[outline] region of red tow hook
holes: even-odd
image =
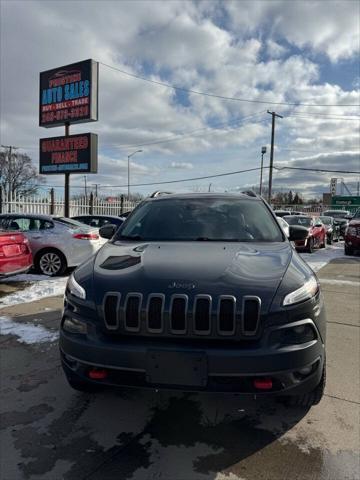
[[[102,380],[108,377],[108,371],[104,369],[92,368],[91,368],[88,373],[89,378],[95,380]]]
[[[256,389],[261,390],[271,390],[273,385],[272,379],[270,378],[256,378],[258,379],[254,379],[253,384]]]

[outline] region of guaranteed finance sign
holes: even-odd
[[[40,94],[39,117],[39,125],[45,127],[53,127],[70,123],[81,123],[98,120],[98,63],[90,59],[69,65],[46,71],[40,73]]]
[[[39,168],[40,174],[80,173],[97,173],[97,147],[98,149],[97,135],[92,133],[84,133],[75,135],[46,138],[40,139],[40,163]]]

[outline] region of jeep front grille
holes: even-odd
[[[103,310],[104,321],[107,329],[124,334],[138,334],[142,336],[160,335],[170,337],[185,336],[191,338],[205,337],[210,338],[233,338],[256,337],[259,331],[261,301],[259,297],[251,296],[245,296],[239,303],[233,295],[221,295],[215,298],[206,294],[196,295],[192,300],[185,294],[174,294],[168,297],[161,293],[152,293],[144,297],[139,293],[128,293],[125,297],[121,297],[120,293],[110,292],[104,297]]]

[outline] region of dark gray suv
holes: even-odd
[[[275,395],[287,398],[295,404],[310,406],[319,402],[323,394],[325,379],[325,346],[326,322],[322,295],[315,274],[296,252],[282,231],[271,208],[261,198],[250,192],[242,194],[168,194],[146,199],[132,213],[117,231],[112,225],[103,226],[100,233],[110,239],[97,254],[79,267],[70,278],[66,290],[60,337],[61,361],[70,385],[78,390],[92,390],[104,385],[118,385],[198,391],[235,392],[246,395]],[[301,240],[307,235],[307,229],[290,225],[290,240]]]

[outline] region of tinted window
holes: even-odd
[[[165,199],[146,202],[137,209],[119,229],[115,239],[132,239],[167,241],[192,241],[196,240],[241,241],[245,242],[260,241],[282,241],[284,237],[279,226],[262,202],[253,200],[226,198],[216,198],[207,197],[203,198]]]
[[[10,218],[10,220],[8,226],[9,229],[17,231],[17,230],[25,232],[29,231],[38,230],[40,229],[40,220],[38,219],[22,217],[17,217],[13,218]]]
[[[65,224],[68,228],[75,229],[79,228],[79,227],[83,228],[85,227],[84,223],[72,219],[61,217],[57,217],[55,220],[60,223]]]
[[[310,217],[294,216],[285,216],[284,218],[289,225],[298,225],[306,227],[310,227],[312,223],[312,219]]]

